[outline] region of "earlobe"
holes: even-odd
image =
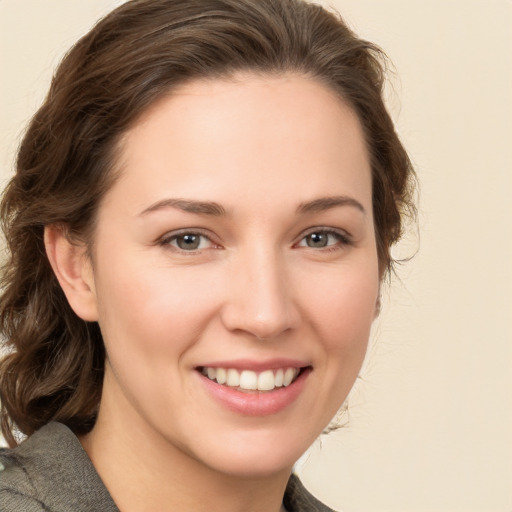
[[[62,289],[71,307],[78,316],[86,321],[97,321],[98,316],[93,274],[91,264],[85,245],[71,242],[68,237],[64,227],[56,225],[46,225],[44,232],[44,240],[46,252],[50,263]]]

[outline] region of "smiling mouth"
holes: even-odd
[[[290,386],[305,368],[295,368],[289,367],[272,370],[266,370],[261,372],[257,372],[250,370],[238,370],[233,368],[199,367],[198,370],[207,378],[221,385],[236,389],[242,392],[265,392],[272,391],[276,389]]]

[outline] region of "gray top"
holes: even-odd
[[[120,512],[77,438],[65,425],[54,422],[44,427],[14,449],[0,449],[0,511],[5,512],[96,512]],[[313,497],[303,486],[296,476],[292,475],[288,483],[284,499],[284,505],[289,512],[334,512]]]

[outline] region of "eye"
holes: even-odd
[[[213,247],[214,245],[210,238],[203,234],[194,232],[184,232],[176,234],[166,237],[161,240],[161,245],[170,246],[181,251],[190,252],[207,249]]]
[[[321,249],[326,248],[349,244],[350,240],[347,236],[336,231],[323,229],[318,229],[311,232],[304,236],[297,245],[300,247],[304,247]]]

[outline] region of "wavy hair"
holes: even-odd
[[[373,205],[378,253],[382,277],[393,267],[389,248],[402,236],[404,215],[414,214],[413,194],[414,172],[385,107],[382,96],[386,59],[379,47],[357,37],[339,16],[301,0],[129,0],[105,17],[69,51],[57,69],[46,99],[31,121],[18,151],[15,175],[6,187],[0,207],[1,220],[8,256],[1,272],[0,328],[6,351],[0,365],[0,418],[3,434],[11,446],[16,444],[16,431],[29,435],[52,419],[65,423],[78,435],[88,432],[94,424],[101,396],[105,353],[99,325],[81,320],[71,309],[50,267],[43,241],[44,226],[54,224],[64,226],[70,238],[91,244],[98,203],[117,177],[114,171],[120,138],[150,105],[185,81],[203,78],[224,78],[242,70],[270,74],[294,72],[316,79],[340,95],[357,115],[363,127],[372,168]]]

